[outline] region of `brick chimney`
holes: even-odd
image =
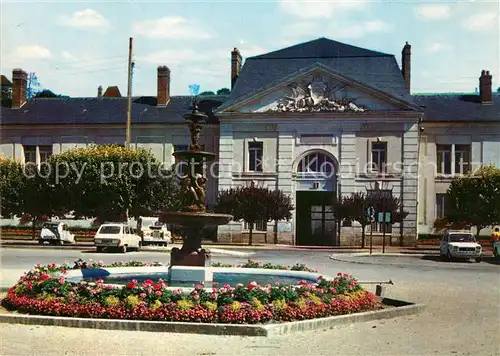
[[[240,74],[242,65],[242,57],[238,49],[234,47],[234,49],[231,53],[231,88],[232,90]]]
[[[166,66],[159,66],[157,69],[157,106],[165,106],[169,103],[170,99],[170,69]]]
[[[97,96],[100,100],[102,98],[103,92],[103,87],[101,86],[98,87],[98,92]]]
[[[27,83],[28,77],[27,73],[20,69],[14,69],[13,71],[12,80],[13,84],[12,85],[12,108],[19,108],[23,106],[26,102],[27,98]]]
[[[405,82],[405,86],[407,89],[409,93],[411,89],[411,45],[409,45],[407,41],[404,47],[403,46],[402,55],[402,74]]]
[[[481,75],[479,79],[479,95],[481,102],[481,103],[485,104],[488,103],[492,103],[492,76],[489,71],[483,70],[482,69]]]

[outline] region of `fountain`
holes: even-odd
[[[183,116],[188,122],[191,139],[191,143],[188,150],[174,152],[174,156],[180,161],[181,171],[177,170],[180,174],[181,196],[182,207],[179,212],[164,212],[160,214],[160,221],[182,226],[183,234],[183,245],[181,249],[177,248],[172,248],[170,266],[183,266],[210,267],[210,258],[208,252],[201,247],[203,228],[229,224],[233,216],[225,214],[208,213],[205,205],[206,189],[205,163],[212,160],[216,157],[215,153],[202,151],[199,142],[202,129],[207,117],[204,113],[200,112],[197,103],[197,94],[199,86],[191,84],[190,89],[194,97],[192,112]]]

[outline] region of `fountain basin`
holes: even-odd
[[[67,281],[77,283],[83,281],[90,283],[102,278],[105,284],[112,285],[120,288],[133,280],[140,282],[148,280],[156,281],[162,278],[168,285],[170,290],[180,290],[188,295],[201,281],[205,283],[204,289],[212,289],[211,282],[216,282],[221,286],[227,284],[234,288],[239,283],[246,285],[255,282],[260,285],[273,284],[277,283],[284,285],[294,285],[299,286],[300,280],[311,284],[316,283],[320,276],[326,279],[332,279],[317,273],[302,271],[261,269],[262,268],[244,268],[208,267],[174,266],[168,268],[161,266],[159,267],[118,267],[71,270],[62,275]]]
[[[213,226],[226,225],[233,219],[233,215],[201,212],[164,212],[160,214],[160,221],[165,222],[171,224],[189,226],[189,225],[198,226]]]
[[[203,160],[204,159],[211,161],[215,159],[216,155],[215,153],[208,152],[204,151],[190,150],[186,150],[182,151],[177,151],[173,153],[173,156],[184,161],[189,161],[187,162],[193,161],[198,162]]]

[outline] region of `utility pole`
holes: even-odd
[[[133,39],[131,36],[129,39],[129,44],[128,67],[128,79],[127,102],[127,113],[126,136],[126,148],[130,148],[131,138],[131,115],[132,93],[132,79],[133,65],[132,59],[133,43]]]

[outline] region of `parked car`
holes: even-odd
[[[137,229],[139,232],[139,234],[142,238],[142,245],[145,246],[151,244],[167,246],[168,244],[172,242],[172,235],[165,224],[160,222],[158,217],[139,217],[137,221]]]
[[[471,231],[463,230],[451,230],[446,232],[440,242],[440,257],[449,261],[453,259],[470,259],[474,258],[476,262],[481,262],[482,256],[482,248]]]
[[[137,234],[133,233],[132,228],[126,224],[122,223],[105,223],[100,226],[94,238],[94,243],[98,252],[111,249],[120,251],[125,254],[129,249],[140,251],[142,244],[141,237]]]
[[[47,222],[42,225],[42,227],[38,241],[41,244],[48,242],[54,244],[62,245],[67,244],[75,244],[75,235],[70,232],[67,224],[62,222]]]

